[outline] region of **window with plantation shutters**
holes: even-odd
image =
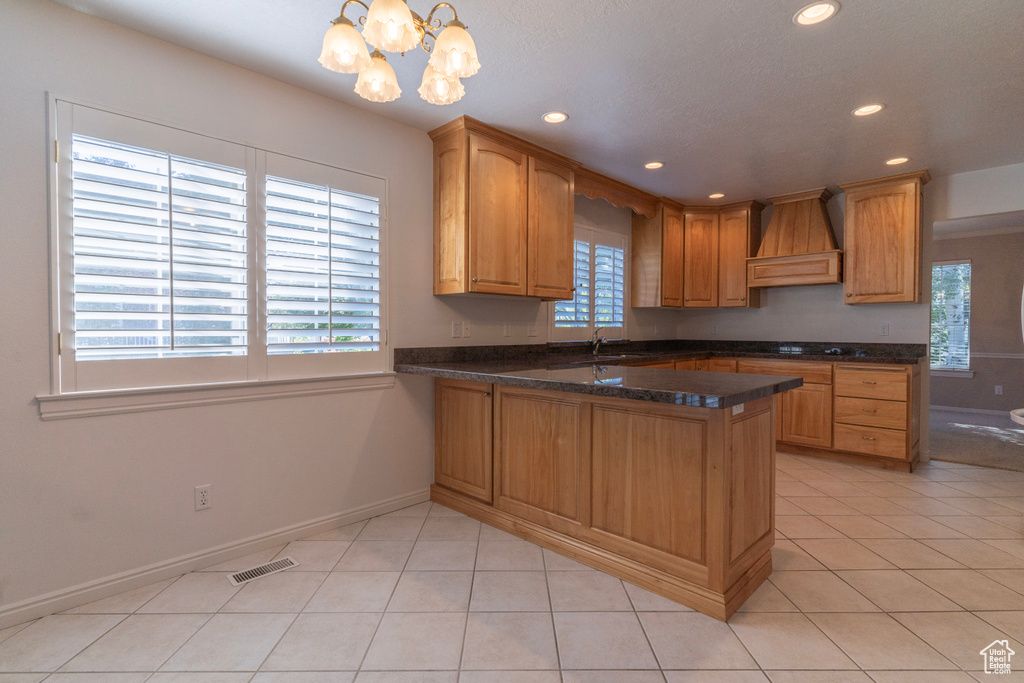
[[[586,228],[577,227],[575,231],[574,250],[574,296],[572,300],[555,302],[551,334],[552,341],[566,341],[590,339],[595,329],[600,328],[600,336],[611,338],[623,338],[625,334],[625,280],[626,238],[619,234]]]
[[[247,311],[246,171],[94,138],[76,135],[72,140],[73,208],[73,297],[75,346],[78,361],[246,354],[247,341]]]
[[[970,335],[971,261],[934,262],[932,272],[931,327],[930,342],[930,366],[934,369],[965,370],[970,369]]]
[[[59,393],[99,390],[352,375],[387,371],[382,244],[385,180],[62,101],[56,101],[55,320],[59,334],[55,367]]]

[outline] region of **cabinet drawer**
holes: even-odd
[[[904,401],[908,400],[907,384],[908,380],[906,372],[901,369],[875,369],[867,368],[863,369],[846,366],[840,366],[836,368],[835,381],[835,396],[841,396],[887,400]]]
[[[696,370],[696,359],[687,359],[683,360],[674,360],[674,369],[679,370]]]
[[[907,403],[900,401],[888,401],[836,396],[835,401],[834,418],[836,422],[882,428],[903,430],[907,429]]]
[[[896,459],[907,459],[907,440],[905,431],[858,426],[835,423],[834,428],[834,447],[839,450],[861,453]]]
[[[805,383],[832,384],[832,363],[793,361],[759,360],[746,360],[740,359],[737,364],[737,373],[785,376],[797,376],[802,377]]]

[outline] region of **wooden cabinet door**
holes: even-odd
[[[492,436],[492,385],[478,382],[438,379],[435,384],[435,483],[487,502],[492,503]]]
[[[706,370],[716,372],[735,373],[737,369],[737,362],[735,359],[715,358],[711,358],[706,361]]]
[[[683,303],[684,239],[684,222],[682,212],[674,207],[664,206],[663,211],[661,280],[662,306],[681,307]]]
[[[434,142],[434,294],[448,294],[466,292],[468,283],[466,263],[467,233],[467,153],[468,141],[462,131],[455,131]]]
[[[722,212],[719,217],[719,251],[718,304],[722,307],[757,307],[760,303],[759,290],[748,290],[747,285],[747,266],[746,259],[756,255],[760,230],[760,210],[753,206]]]
[[[528,156],[520,151],[475,134],[470,134],[469,172],[469,292],[520,295],[527,295],[527,254]]]
[[[531,157],[529,161],[528,244],[528,295],[550,299],[573,299],[574,192],[573,171],[568,167]]]
[[[496,438],[498,477],[496,504],[497,508],[569,533],[583,525],[589,525],[589,408],[580,400],[564,394],[500,387],[497,408],[499,429]]]
[[[805,384],[800,387],[783,393],[782,440],[791,443],[828,448],[832,447],[832,385],[812,384]]]
[[[684,292],[684,307],[718,307],[718,213],[686,213],[684,223],[684,264],[683,268]]]
[[[871,303],[920,302],[919,272],[921,243],[920,180],[914,179],[904,182],[883,182],[859,185],[846,189],[845,206],[844,302],[848,304]]]
[[[674,361],[674,369],[679,370],[696,370],[696,359],[687,359],[685,360],[678,360]]]

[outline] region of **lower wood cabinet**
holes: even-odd
[[[492,440],[493,389],[492,384],[454,380],[438,379],[435,383],[435,482],[488,503],[493,500],[492,491],[493,473]],[[442,438],[446,434],[459,434],[458,439]]]
[[[785,392],[777,399],[779,403],[776,439],[781,442],[823,448],[832,448],[832,363],[774,360],[742,359],[737,362],[737,371],[741,373],[786,376],[800,376],[805,383],[799,388]]]
[[[441,504],[725,621],[770,573],[774,528],[774,474],[773,401],[767,397],[747,402],[741,412],[469,382],[436,379],[436,471],[430,498]]]

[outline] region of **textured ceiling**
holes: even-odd
[[[572,157],[588,167],[657,194],[691,203],[704,202],[712,191],[727,194],[719,203],[759,198],[923,168],[940,175],[1024,162],[1024,0],[844,0],[840,14],[823,24],[804,28],[793,25],[791,16],[810,0],[514,0],[452,0],[478,45],[482,70],[467,80],[464,101],[441,108],[425,102],[416,93],[427,56],[421,52],[390,56],[404,93],[396,103],[366,103],[352,92],[355,77],[330,73],[317,63],[322,38],[342,0],[60,0],[63,4],[427,131],[464,113]],[[849,115],[856,106],[878,101],[888,105],[882,113],[862,119]],[[569,122],[555,126],[541,122],[541,114],[554,108],[570,113]],[[910,163],[893,169],[883,162],[894,156],[911,157]],[[410,8],[425,16],[433,3],[409,0]],[[656,158],[666,164],[660,171],[646,171],[641,165]]]

